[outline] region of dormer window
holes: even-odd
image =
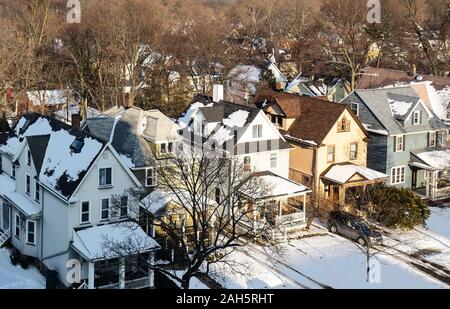
[[[357,103],[352,102],[350,105],[351,107],[352,112],[357,116],[359,116],[359,104]]]
[[[421,113],[422,115],[421,111],[416,111],[415,113],[414,111],[413,118],[413,125],[420,125],[421,123]]]
[[[99,187],[102,188],[107,188],[112,187],[112,168],[100,168],[99,171]]]

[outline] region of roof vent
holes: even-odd
[[[80,138],[76,138],[72,144],[71,143],[70,149],[75,153],[80,153],[82,149],[84,146],[84,141]]]

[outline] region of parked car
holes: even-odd
[[[330,232],[343,236],[357,242],[362,246],[366,246],[369,242],[372,245],[381,244],[383,240],[382,234],[378,232],[373,230],[367,223],[360,219],[352,215],[344,213],[338,212],[333,212],[330,216],[328,223],[328,228]]]

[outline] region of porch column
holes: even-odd
[[[148,270],[148,274],[149,286],[150,288],[154,288],[154,270],[150,267],[154,265],[155,261],[155,253],[156,252],[152,251],[150,252],[149,253],[148,263],[149,265]]]
[[[283,214],[282,213],[282,205],[281,201],[278,201],[279,211],[279,215],[281,221],[281,219]]]
[[[424,173],[425,173],[427,177],[426,178],[426,197],[428,198],[430,197],[430,193],[431,179],[433,173],[428,171],[424,171]]]
[[[119,263],[119,288],[121,289],[125,289],[125,277],[126,269],[125,258],[120,258]]]
[[[152,238],[155,238],[156,236],[156,229],[155,222],[152,222],[151,227],[152,225]]]
[[[91,262],[89,262],[88,265],[88,289],[95,289],[95,263]]]
[[[304,194],[303,197],[303,219],[304,217],[303,221],[306,221],[306,194]]]

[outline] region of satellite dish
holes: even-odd
[[[422,81],[424,79],[423,76],[419,75],[416,77],[417,82],[418,81]]]

